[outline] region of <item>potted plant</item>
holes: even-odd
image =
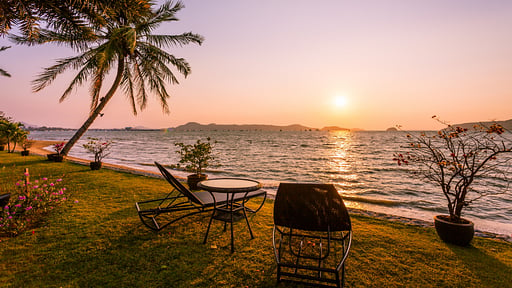
[[[34,141],[29,139],[24,139],[22,143],[21,143],[23,150],[21,151],[21,155],[24,156],[28,156],[29,154],[29,148],[33,146]]]
[[[104,158],[110,154],[109,149],[110,151],[111,145],[114,143],[110,140],[101,140],[97,138],[89,137],[88,136],[89,142],[82,145],[87,151],[94,154],[94,161],[90,162],[90,166],[91,170],[99,170],[102,166],[102,162],[101,162]]]
[[[66,142],[63,142],[52,145],[52,147],[56,153],[48,154],[47,156],[48,160],[56,162],[62,162],[63,160],[63,155],[61,155],[61,152],[64,147],[65,143]]]
[[[5,138],[1,136],[0,137],[0,151],[4,151],[5,149],[5,144],[7,144],[7,142]]]
[[[180,148],[177,152],[181,157],[178,164],[176,165],[179,169],[183,163],[185,165],[185,169],[188,171],[194,172],[194,174],[188,175],[187,180],[188,185],[191,190],[197,190],[197,185],[200,181],[207,180],[208,178],[207,174],[203,174],[203,170],[210,165],[210,161],[214,160],[214,156],[212,155],[213,147],[210,137],[208,137],[206,142],[202,142],[199,140],[194,144],[186,144],[178,142],[174,145]]]
[[[413,165],[413,174],[439,187],[447,202],[448,214],[435,216],[434,222],[437,233],[442,240],[449,243],[465,246],[469,244],[474,234],[474,223],[461,217],[463,209],[477,200],[488,195],[506,192],[506,187],[504,191],[491,191],[485,186],[486,177],[498,178],[508,182],[506,170],[512,157],[501,155],[511,152],[510,138],[504,137],[505,129],[500,125],[495,123],[487,127],[483,125],[475,125],[471,128],[455,127],[441,121],[436,116],[432,117],[447,127],[435,133],[422,133],[418,136],[408,135],[408,151],[404,153],[396,153],[394,160],[400,165]]]

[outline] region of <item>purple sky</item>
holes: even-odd
[[[380,130],[400,124],[407,129],[435,129],[439,127],[430,117],[435,114],[452,123],[512,119],[512,1],[435,0],[423,1],[408,0],[396,1],[285,0],[263,1],[222,0],[216,1],[184,0],[185,8],[177,14],[181,21],[161,27],[160,33],[177,34],[190,31],[203,35],[206,39],[202,46],[193,45],[169,51],[176,56],[186,58],[192,67],[192,74],[177,86],[169,86],[171,114],[163,114],[156,99],[151,98],[147,109],[136,117],[132,115],[126,97],[119,92],[106,107],[104,116],[98,119],[92,127],[105,128],[140,126],[156,128],[177,126],[189,122],[228,124],[274,124],[278,125],[301,124],[312,127],[335,126]],[[56,59],[76,55],[72,49],[48,45],[35,47],[15,46],[5,38],[0,40],[0,46],[14,46],[0,54],[0,67],[11,74],[12,78],[0,77],[1,97],[0,110],[19,121],[45,126],[79,127],[89,114],[88,85],[78,90],[60,105],[58,99],[74,75],[71,71],[59,77],[52,85],[37,93],[31,92],[30,83],[43,68],[52,65]]]

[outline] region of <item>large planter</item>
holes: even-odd
[[[438,215],[434,217],[434,222],[437,233],[441,239],[445,242],[461,246],[468,246],[473,238],[474,234],[474,223],[468,220],[461,218],[463,223],[459,223],[451,222],[449,215]]]
[[[56,153],[52,154],[47,154],[48,161],[49,160],[55,162],[62,162],[63,160],[63,155],[57,154],[59,153]]]
[[[21,152],[21,156],[28,156],[29,154],[29,150],[22,150]]]
[[[189,187],[190,190],[198,190],[197,184],[201,181],[207,180],[208,178],[208,176],[204,174],[196,175],[198,174],[192,174],[188,176],[187,177],[187,183]]]
[[[97,170],[101,169],[102,165],[102,162],[90,162],[90,169],[93,170]]]

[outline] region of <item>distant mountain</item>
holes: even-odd
[[[483,125],[488,127],[489,126],[494,123],[500,124],[502,126],[507,130],[512,131],[512,119],[508,120],[502,121],[495,121],[477,122],[465,123],[452,125],[452,126],[456,126],[464,128],[469,128],[467,129],[473,128],[474,125]]]
[[[352,129],[342,128],[341,128],[337,126],[327,126],[323,128],[322,127],[321,131],[349,131]]]
[[[189,122],[189,123],[175,127],[174,130],[177,131],[317,131],[320,129],[308,127],[296,124],[292,125],[284,126],[270,125],[246,124],[242,125],[232,124],[228,125],[224,124],[214,124],[214,123],[206,125],[194,122]]]

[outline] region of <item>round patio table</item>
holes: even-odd
[[[198,183],[198,187],[210,192],[213,198],[215,199],[214,192],[227,194],[227,201],[215,206],[209,223],[203,243],[207,242],[209,230],[213,219],[223,221],[225,225],[223,229],[226,229],[226,223],[231,223],[231,252],[234,252],[234,243],[233,222],[243,218],[245,219],[252,239],[254,238],[246,213],[246,208],[244,204],[248,193],[259,189],[263,186],[257,181],[249,179],[233,178],[218,178],[216,179],[206,180]],[[242,197],[236,197],[236,194],[240,194],[242,193],[246,194]]]

